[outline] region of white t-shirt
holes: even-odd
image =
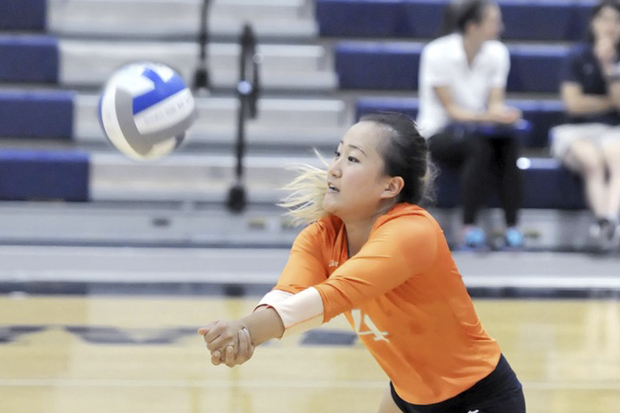
[[[490,89],[496,87],[505,88],[510,67],[510,59],[507,47],[499,41],[494,40],[485,42],[474,59],[471,66],[468,65],[463,43],[463,37],[459,32],[435,39],[426,45],[421,53],[419,76],[419,111],[417,119],[418,128],[421,135],[427,138],[441,131],[450,121],[449,115],[432,88],[446,86],[450,87],[455,104],[462,108],[481,113],[486,111]]]

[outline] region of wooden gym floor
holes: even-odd
[[[306,413],[375,412],[387,379],[355,337],[342,317],[317,330],[262,346],[247,364],[233,369],[212,366],[200,336],[195,334],[196,328],[215,318],[238,317],[251,310],[258,297],[130,295],[34,295],[10,293],[0,296],[0,412],[5,413],[243,413]],[[499,342],[524,385],[529,413],[614,413],[620,407],[620,299],[585,299],[476,299],[475,304],[485,327]]]

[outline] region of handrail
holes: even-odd
[[[231,187],[227,203],[228,209],[233,212],[241,212],[246,208],[247,200],[243,179],[244,171],[243,160],[245,153],[245,122],[247,118],[255,119],[258,115],[258,101],[260,93],[260,83],[259,68],[261,60],[260,55],[256,52],[257,40],[255,34],[252,28],[249,24],[245,24],[240,39],[241,50],[240,57],[240,65],[239,69],[240,79],[237,85],[238,109],[237,128],[236,155],[235,184]]]
[[[208,18],[209,0],[203,0],[201,11],[200,28],[198,37],[198,41],[200,49],[199,60],[198,66],[195,72],[193,82],[193,91],[208,91],[210,88],[210,79],[207,66],[207,47],[209,39],[208,34]]]

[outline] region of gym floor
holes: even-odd
[[[388,379],[360,343],[342,316],[314,331],[261,346],[249,362],[233,369],[211,366],[208,353],[196,329],[212,319],[242,316],[251,310],[262,294],[273,284],[286,257],[286,249],[192,249],[5,246],[0,254],[4,269],[0,274],[0,411],[14,413],[120,413],[141,411],[175,413],[215,412],[292,413],[315,412],[375,412]],[[455,254],[484,326],[499,343],[524,385],[529,413],[611,413],[620,405],[620,308],[617,258],[603,259],[576,254],[495,254],[484,255]]]

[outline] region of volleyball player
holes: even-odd
[[[239,320],[216,320],[200,329],[211,355],[212,364],[239,365],[251,358],[254,347],[268,340],[316,327],[343,313],[364,344],[390,379],[379,407],[379,413],[414,412],[437,413],[525,413],[525,403],[521,384],[495,341],[484,330],[453,259],[440,226],[426,210],[419,206],[432,182],[427,142],[418,132],[413,121],[404,115],[378,114],[365,116],[348,130],[340,142],[327,171],[309,167],[291,184],[292,194],[283,204],[291,208],[296,217],[310,222],[294,241],[288,261],[275,288],[264,296],[253,313]]]

